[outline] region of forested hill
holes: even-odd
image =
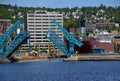
[[[97,18],[98,19],[103,18],[110,19],[110,20],[120,24],[120,6],[116,7],[106,7],[106,6],[101,4],[99,7],[83,7],[79,8],[77,7],[71,8],[65,7],[67,8],[49,8],[41,7],[43,8],[39,7],[35,8],[31,7],[19,7],[16,5],[12,6],[10,5],[0,4],[0,19],[11,19],[13,23],[14,22],[18,19],[20,18],[21,19],[25,18],[23,17],[19,17],[21,16],[17,14],[20,13],[22,14],[20,15],[23,15],[28,12],[34,12],[36,10],[45,10],[49,12],[55,11],[63,14],[63,12],[65,17],[66,15],[70,18],[68,19],[74,19],[73,11],[74,12],[79,12],[75,15],[82,17],[84,17],[88,20],[93,20]]]

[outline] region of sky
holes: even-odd
[[[39,7],[54,8],[60,8],[67,7],[71,8],[76,7],[80,7],[81,9],[81,7],[96,6],[97,7],[101,5],[102,4],[106,6],[110,6],[115,7],[120,6],[120,0],[0,0],[0,4],[10,4],[14,6],[16,4],[18,5],[16,6],[31,7]]]

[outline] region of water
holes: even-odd
[[[28,62],[20,63],[16,63],[0,64],[0,81],[120,81],[120,61],[90,61],[72,62],[64,62],[61,60],[46,60],[46,61]]]

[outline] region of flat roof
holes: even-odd
[[[9,19],[0,19],[0,21],[11,22],[11,20]]]

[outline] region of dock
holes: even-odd
[[[68,58],[66,58],[62,61],[120,61],[120,54],[82,54],[84,55],[72,56]]]

